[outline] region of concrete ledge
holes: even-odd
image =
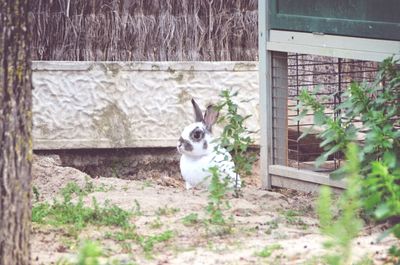
[[[239,72],[258,71],[258,62],[250,61],[234,61],[212,62],[197,61],[189,62],[176,62],[172,61],[164,62],[150,62],[146,61],[140,62],[128,62],[84,61],[77,62],[73,61],[33,61],[32,66],[33,71],[89,71],[97,69],[97,70],[122,71],[234,71]]]
[[[202,107],[219,100],[218,95],[222,89],[240,90],[238,101],[252,100],[241,104],[242,115],[252,115],[247,124],[250,130],[259,132],[258,67],[257,62],[97,62],[35,61],[32,66],[33,70],[33,137],[35,150],[96,148],[165,147],[174,147],[182,129],[193,121],[191,98],[195,98]],[[258,144],[259,135],[254,136]]]

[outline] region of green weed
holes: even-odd
[[[100,185],[93,188],[93,192],[108,192],[114,190],[115,190],[115,186],[113,185],[107,185],[103,183],[100,184]]]
[[[300,216],[304,215],[302,214],[304,213],[293,210],[289,210],[283,213],[283,214],[287,223],[292,225],[296,225],[301,227],[303,229],[307,229],[308,227],[308,226],[303,220]]]
[[[196,224],[199,223],[199,218],[197,213],[192,213],[186,216],[182,219],[182,223],[186,226],[191,226]]]
[[[281,245],[277,244],[272,244],[272,245],[264,247],[261,251],[255,253],[256,256],[264,258],[269,257],[272,255],[275,250],[282,249]]]
[[[130,227],[128,228],[124,228],[123,230],[114,232],[106,232],[105,238],[114,240],[118,242],[124,250],[128,252],[131,248],[131,241],[135,242],[141,246],[147,258],[151,258],[153,255],[153,249],[156,244],[170,240],[174,235],[173,231],[168,230],[156,235],[150,235],[146,236],[138,234],[134,227]]]
[[[221,179],[218,167],[210,167],[209,170],[211,174],[211,182],[209,188],[208,205],[206,210],[210,217],[208,221],[212,224],[222,225],[227,224],[223,214],[223,210],[230,208],[229,202],[226,198],[226,193],[228,189],[228,178]]]
[[[60,260],[56,262],[56,265],[99,265],[100,263],[99,258],[102,257],[102,250],[100,246],[96,243],[91,241],[88,241],[84,242],[80,249],[78,254],[77,261],[75,262],[71,262],[67,260],[63,259]]]
[[[267,222],[268,228],[265,232],[265,233],[269,235],[270,234],[271,234],[273,230],[277,229],[279,226],[280,218],[276,218],[272,220]]]
[[[219,111],[226,109],[226,113],[219,116],[218,123],[225,125],[219,138],[220,144],[230,152],[235,166],[236,180],[236,184],[238,183],[238,176],[251,175],[253,165],[256,160],[256,156],[249,152],[249,148],[254,142],[250,136],[252,133],[247,128],[244,123],[252,115],[243,116],[238,113],[239,106],[233,99],[238,95],[238,91],[234,92],[230,90],[222,90],[220,94],[221,101],[216,106],[216,110]],[[235,187],[235,197],[239,197],[239,189],[237,184]],[[242,186],[244,183],[242,179]]]
[[[121,230],[122,231],[110,232],[106,232],[105,237],[105,238],[110,239],[114,239],[112,240],[119,241],[134,240],[134,241],[138,240],[138,238],[139,236],[134,227],[128,227]]]
[[[122,209],[115,205],[110,204],[107,200],[103,206],[100,206],[93,197],[92,207],[84,206],[82,195],[80,196],[77,203],[72,203],[72,193],[79,192],[75,185],[68,185],[62,192],[64,199],[62,202],[55,200],[52,205],[46,202],[34,205],[32,209],[32,221],[38,223],[49,224],[58,226],[61,225],[72,225],[78,230],[83,228],[88,224],[125,227],[129,227],[129,219],[132,214],[129,212]]]
[[[235,165],[234,171],[236,174],[234,193],[235,198],[240,196],[239,175],[249,175],[252,171],[252,166],[256,159],[255,156],[250,154],[248,150],[253,141],[250,136],[251,132],[245,127],[244,123],[251,115],[244,117],[238,113],[238,105],[234,102],[233,98],[238,95],[238,92],[233,92],[229,90],[223,90],[220,94],[220,101],[215,107],[216,111],[221,112],[224,108],[226,111],[218,118],[218,123],[224,124],[223,132],[217,140],[221,144],[214,149],[219,153],[220,146],[224,147],[227,151],[231,153],[233,161]],[[208,216],[204,223],[207,231],[215,230],[212,232],[220,235],[232,232],[233,215],[228,218],[224,215],[224,211],[230,208],[229,199],[225,196],[230,189],[229,186],[230,182],[222,171],[216,166],[208,169],[210,173],[210,182],[209,189],[208,204],[205,210]],[[241,180],[242,185],[245,183]]]
[[[320,195],[317,206],[317,210],[320,222],[320,226],[321,232],[330,238],[324,244],[325,248],[332,251],[324,257],[327,264],[333,265],[350,264],[351,258],[351,245],[352,241],[358,234],[362,227],[363,223],[359,216],[361,205],[360,194],[361,194],[359,173],[360,167],[358,156],[358,149],[356,145],[350,144],[346,153],[347,162],[345,166],[345,171],[348,175],[347,181],[347,188],[343,193],[338,203],[333,205],[331,198],[331,191],[329,187],[321,187]],[[332,205],[339,209],[340,213],[339,217],[335,220],[333,217]]]
[[[150,222],[149,226],[150,224],[150,228],[154,229],[158,229],[162,227],[163,225],[163,224],[160,219],[160,217],[157,217],[156,219],[151,222]]]
[[[398,246],[393,245],[389,250],[389,254],[393,263],[393,264],[398,265],[400,264],[400,244],[399,242]]]
[[[144,180],[142,183],[142,189],[150,187],[154,186],[153,185],[153,183],[149,180]]]
[[[171,207],[165,206],[163,208],[159,207],[156,211],[156,215],[159,216],[171,216],[180,211],[180,209],[178,208]]]
[[[136,199],[134,200],[135,206],[133,212],[135,216],[142,216],[143,214],[142,209],[141,211],[141,206],[137,200]]]
[[[56,262],[56,265],[98,265],[102,264],[109,265],[135,265],[136,263],[130,261],[126,262],[126,261],[122,262],[117,260],[111,260],[109,259],[104,262],[105,256],[101,247],[96,242],[90,241],[86,241],[81,245],[75,259],[74,257],[74,261],[70,261],[66,259],[61,259]],[[100,262],[102,258],[104,261]]]
[[[80,250],[78,258],[78,264],[81,265],[95,265],[99,264],[99,260],[98,260],[102,255],[102,250],[100,246],[96,243],[90,241],[86,241],[88,242],[85,242]]]
[[[145,236],[139,236],[137,240],[138,242],[142,247],[147,257],[150,258],[153,256],[153,251],[155,244],[163,242],[170,240],[173,236],[174,235],[173,231],[169,230],[157,235]]]

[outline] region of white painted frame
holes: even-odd
[[[361,38],[320,34],[274,30],[270,30],[269,35],[269,39],[266,45],[268,50],[273,51],[300,53],[343,58],[360,60],[375,61],[382,61],[386,58],[392,56],[400,60],[400,41],[379,40],[375,39]]]
[[[307,192],[311,192],[318,191],[318,187],[321,185],[329,186],[333,188],[338,190],[342,190],[346,188],[346,183],[342,180],[334,180],[329,177],[329,175],[321,173],[293,168],[285,166],[277,165],[269,165],[269,171],[271,180],[271,185],[273,186],[289,188]]]
[[[270,189],[271,187],[271,179],[269,171],[269,167],[272,162],[272,148],[273,144],[272,125],[272,96],[271,69],[272,71],[271,62],[271,51],[268,51],[266,45],[269,39],[268,23],[268,1],[262,0],[258,0],[258,14],[259,46],[259,76],[260,96],[259,94],[260,102],[260,174],[263,188]]]

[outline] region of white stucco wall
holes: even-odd
[[[218,93],[224,88],[240,89],[238,100],[252,100],[241,104],[242,115],[253,114],[248,121],[248,127],[256,132],[259,128],[258,89],[258,71],[256,62],[87,62],[33,62],[33,131],[34,149],[112,148],[117,147],[166,147],[175,146],[183,127],[193,121],[193,114],[190,98],[195,98],[203,109],[209,103],[219,101]],[[254,138],[259,141],[257,133]]]

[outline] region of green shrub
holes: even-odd
[[[386,220],[392,218],[400,218],[400,167],[396,167],[395,157],[390,153],[386,153],[381,161],[375,161],[371,163],[371,170],[366,179],[364,179],[362,184],[364,193],[364,205],[366,209],[373,213],[374,217],[378,220]],[[400,238],[400,223],[397,223],[387,231],[392,233],[398,238]]]
[[[319,165],[324,162],[329,156],[335,152],[340,151],[344,152],[349,142],[357,142],[357,137],[360,133],[365,132],[365,139],[364,144],[360,145],[361,161],[361,169],[363,173],[369,173],[372,161],[380,161],[386,153],[394,157],[400,157],[400,118],[400,71],[395,67],[397,62],[390,58],[385,60],[382,64],[374,82],[372,84],[366,83],[352,83],[346,91],[341,95],[344,100],[334,111],[340,115],[335,118],[325,114],[325,106],[319,102],[315,94],[310,94],[307,90],[302,90],[299,97],[300,103],[298,107],[302,110],[299,116],[300,119],[306,115],[309,110],[314,111],[314,123],[325,129],[318,135],[322,139],[321,146],[325,151],[317,161]],[[394,167],[399,168],[399,160]],[[306,131],[301,137],[307,135]]]
[[[255,155],[249,153],[249,148],[253,142],[249,132],[244,123],[251,115],[244,117],[238,113],[238,107],[233,98],[237,96],[239,92],[233,92],[229,90],[223,90],[220,94],[220,101],[215,107],[218,112],[222,113],[217,122],[224,125],[223,131],[218,139],[219,144],[216,148],[217,153],[221,145],[232,155],[232,159],[235,165],[234,171],[236,174],[234,196],[239,197],[240,189],[238,184],[239,180],[239,176],[247,175],[251,174],[253,164],[256,159]],[[230,188],[230,181],[218,167],[219,166],[209,167],[210,177],[208,203],[206,210],[209,217],[204,223],[206,226],[207,232],[213,225],[217,234],[222,234],[231,233],[233,216],[228,218],[224,215],[224,211],[230,208],[229,200],[225,197]],[[243,186],[243,179],[241,183]],[[226,110],[224,113],[222,110]]]
[[[348,175],[347,182],[347,188],[341,196],[339,202],[335,206],[336,210],[339,210],[340,214],[336,219],[333,218],[334,214],[333,215],[331,189],[325,186],[321,188],[320,195],[317,205],[317,210],[320,222],[320,226],[321,232],[329,237],[329,240],[324,243],[325,248],[331,251],[324,258],[327,264],[334,265],[350,264],[351,258],[351,245],[352,241],[358,234],[362,227],[362,222],[359,216],[359,213],[362,205],[360,198],[361,190],[360,183],[361,179],[359,175],[359,166],[358,149],[355,144],[350,144],[346,153],[346,158],[348,162],[345,166],[345,171]]]
[[[359,151],[359,169],[362,207],[368,215],[373,217],[380,221],[400,218],[400,129],[400,71],[396,61],[389,57],[381,65],[374,82],[357,84],[353,82],[343,94],[344,101],[334,110],[339,116],[334,118],[325,114],[325,106],[318,101],[316,94],[311,94],[304,89],[299,96],[300,103],[297,107],[302,110],[299,116],[300,119],[311,110],[314,112],[314,123],[324,129],[318,136],[323,140],[320,145],[325,151],[316,161],[317,166],[323,164],[330,155],[338,151],[343,152],[350,143],[357,142]],[[400,239],[400,225],[396,224],[383,234],[385,235],[392,233]],[[349,175],[344,166],[332,174],[332,176],[341,178]],[[357,138],[364,133],[366,138],[360,144]],[[351,166],[352,161],[345,162]],[[306,132],[301,137],[306,136]]]
[[[320,145],[326,150],[317,160],[317,165],[321,164],[333,153],[339,151],[344,152],[349,143],[357,141],[357,136],[364,132],[365,136],[364,142],[358,145],[360,154],[360,168],[363,179],[362,184],[363,190],[364,208],[380,219],[387,218],[399,215],[399,204],[394,202],[398,199],[400,162],[400,126],[400,72],[391,57],[383,62],[374,82],[370,84],[365,83],[359,84],[353,83],[343,95],[344,101],[334,111],[341,114],[337,119],[324,114],[325,108],[317,99],[316,95],[310,94],[306,90],[301,91],[299,108],[302,109],[300,119],[311,109],[315,115],[314,124],[325,128],[318,136],[323,140]],[[333,174],[333,176],[344,177],[343,167]],[[388,210],[384,215],[378,214],[389,207],[391,215]],[[360,125],[356,126],[357,120],[361,121]]]
[[[224,125],[223,130],[219,139],[221,146],[227,149],[227,151],[231,153],[233,161],[235,165],[236,183],[239,175],[243,177],[243,176],[251,174],[253,165],[256,160],[256,156],[249,151],[250,146],[255,143],[251,137],[250,138],[251,133],[244,124],[247,119],[251,117],[251,115],[243,116],[238,112],[238,105],[233,99],[238,95],[238,91],[233,93],[231,90],[223,90],[220,94],[220,101],[216,106],[216,110],[220,111],[224,109],[227,110],[218,118],[218,123]],[[238,197],[239,190],[235,187],[235,195]]]

